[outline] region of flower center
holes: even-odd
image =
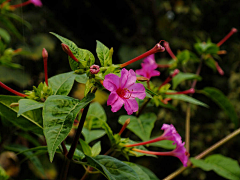
[[[122,89],[123,88],[118,88],[120,89],[116,89],[118,90],[116,91],[119,96],[120,97],[124,99],[128,99],[132,96],[131,95],[130,91],[126,88]]]

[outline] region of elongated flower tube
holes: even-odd
[[[224,75],[224,72],[217,62],[215,62],[215,64],[216,68],[220,75]]]
[[[218,43],[217,44],[218,48],[220,46],[227,40],[235,33],[237,32],[237,29],[236,28],[232,28],[230,32]]]
[[[186,150],[184,146],[185,143],[179,143],[181,144],[177,144],[177,146],[173,151],[167,152],[159,152],[147,151],[134,148],[131,150],[138,152],[146,154],[158,155],[163,156],[174,156],[178,158],[179,158],[179,159],[182,163],[184,167],[187,167],[187,165],[189,154]]]
[[[61,45],[64,52],[68,54],[72,59],[78,63],[79,61],[73,54],[70,49],[69,46],[63,43]]]
[[[138,104],[135,98],[144,99],[146,95],[144,86],[143,85],[139,83],[135,83],[136,81],[136,75],[135,73],[131,68],[128,72],[124,67],[121,71],[121,75],[120,79],[117,75],[111,73],[105,76],[105,78],[103,82],[103,86],[108,90],[111,91],[111,92],[108,99],[107,104],[112,106],[111,110],[113,111],[111,112],[116,112],[124,105],[125,110],[126,110],[128,115],[130,115],[138,110]]]
[[[177,58],[172,51],[170,47],[168,42],[166,40],[164,43],[164,46],[166,50],[171,57],[172,59],[176,61],[177,59]]]
[[[175,69],[173,73],[174,74],[172,74],[159,86],[158,90],[160,90],[162,86],[163,86],[172,80],[173,77],[177,75],[180,71],[177,69]]]
[[[24,97],[28,96],[27,95],[20,93],[12,89],[4,84],[5,83],[0,82],[0,86],[5,89],[14,94],[18,96]]]
[[[143,63],[141,63],[142,69],[136,70],[136,74],[138,74],[145,77],[149,79],[154,76],[159,76],[160,74],[160,72],[156,70],[155,70],[158,66],[155,61],[154,54],[153,54],[149,56],[143,60]]]
[[[181,144],[182,142],[181,137],[177,132],[175,128],[171,123],[171,125],[165,124],[164,123],[161,129],[162,130],[164,130],[164,133],[160,136],[154,139],[148,141],[132,144],[125,145],[125,147],[133,147],[137,146],[144,145],[156,142],[163,140],[168,140],[173,141],[173,144]]]
[[[45,80],[47,87],[48,85],[48,70],[47,66],[48,54],[47,50],[44,48],[43,47],[42,54],[43,59],[44,67]]]
[[[165,50],[165,48],[164,47],[160,45],[161,41],[165,41],[163,40],[162,40],[158,43],[150,50],[135,58],[127,62],[120,65],[121,69],[122,68],[137,61],[146,57],[152,54],[154,54],[158,52],[164,52]]]
[[[42,2],[39,0],[29,0],[20,4],[15,5],[11,5],[10,8],[11,9],[13,9],[25,6],[29,4],[34,4],[36,6],[41,7],[42,6]]]
[[[191,94],[195,93],[195,89],[193,88],[189,88],[191,89],[179,92],[166,92],[165,94],[169,95],[182,94]]]
[[[126,128],[130,123],[130,118],[128,118],[123,125],[119,133],[117,134],[121,135]]]

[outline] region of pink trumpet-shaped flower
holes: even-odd
[[[177,144],[177,146],[173,151],[167,152],[159,152],[147,151],[134,148],[131,150],[138,152],[146,154],[158,155],[163,156],[174,156],[178,158],[179,158],[183,165],[183,166],[187,167],[187,165],[189,154],[186,150],[184,146],[185,143],[179,143],[181,144]]]
[[[160,129],[165,131],[164,132],[161,136],[160,136],[154,139],[147,141],[133,144],[125,145],[125,147],[132,147],[137,146],[144,145],[156,142],[163,140],[168,140],[173,141],[173,144],[177,144],[177,145],[182,143],[181,137],[178,133],[173,125],[163,124],[162,128]]]
[[[111,110],[113,111],[111,112],[117,112],[122,106],[124,103],[124,107],[127,112],[128,115],[130,115],[138,110],[138,104],[135,98],[144,99],[146,95],[144,86],[142,84],[136,83],[136,75],[135,73],[131,68],[128,72],[124,67],[121,72],[121,78],[116,75],[111,73],[111,74],[106,75],[104,81],[103,80],[103,85],[107,90],[111,91],[111,92],[108,99],[107,104],[112,106]]]
[[[136,70],[136,73],[149,79],[154,76],[159,76],[160,74],[160,72],[156,70],[155,70],[158,66],[155,61],[154,56],[154,54],[153,54],[149,56],[143,60],[143,63],[141,63],[142,69]]]
[[[39,0],[30,0],[30,2],[36,6],[42,7],[40,6],[42,6],[42,2]]]

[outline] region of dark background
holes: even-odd
[[[25,56],[17,59],[25,68],[25,72],[31,75],[32,79],[24,89],[31,89],[31,85],[36,85],[43,80],[43,64],[41,58],[41,51],[37,51],[35,47],[44,48],[44,44],[52,48],[47,48],[49,55],[49,77],[60,73],[70,71],[66,54],[61,49],[60,42],[48,32],[54,32],[75,42],[81,48],[90,50],[96,56],[96,40],[100,41],[108,47],[114,47],[113,63],[120,63],[125,62],[136,56],[141,54],[150,49],[161,40],[165,40],[169,42],[172,50],[176,55],[178,50],[188,49],[194,52],[193,46],[197,38],[204,42],[209,38],[215,43],[219,42],[233,27],[240,29],[239,19],[240,15],[240,0],[225,0],[217,1],[209,0],[185,1],[181,0],[169,1],[152,0],[148,1],[142,0],[104,1],[84,0],[66,0],[52,1],[42,0],[43,7],[39,8],[32,5],[24,7],[16,12],[33,25],[31,30],[19,23],[18,27],[24,36],[24,41],[20,43],[13,39],[12,47],[25,47],[36,56]],[[216,104],[202,95],[194,95],[194,97],[208,104],[210,109],[193,106],[191,125],[191,157],[195,156],[234,130],[234,126],[229,119]],[[225,74],[221,76],[209,68],[204,66],[201,73],[203,80],[197,84],[196,88],[201,89],[207,86],[219,88],[231,100],[239,115],[240,106],[239,101],[239,56],[239,32],[221,46],[220,50],[226,50],[227,54],[222,56],[218,62]],[[177,107],[178,111],[167,110],[163,108],[151,109],[159,115],[153,133],[157,133],[163,123],[173,123],[184,140],[186,103],[178,103]],[[170,157],[148,158],[130,158],[130,160],[150,168],[161,180],[181,166],[179,159]],[[240,149],[239,136],[214,151],[237,160],[240,162],[239,147]],[[212,172],[204,172],[199,169],[191,169],[186,171],[175,179],[224,179]],[[124,114],[124,110],[114,114],[110,112],[110,107],[105,107],[108,113],[108,122],[116,133],[121,127],[117,122],[118,116]],[[71,164],[69,175],[72,179],[80,179],[84,172],[82,166]],[[171,59],[167,52],[156,54],[156,62],[166,62]],[[164,81],[170,72],[166,69],[161,71],[160,79],[152,78],[157,81]],[[61,158],[56,156],[54,164],[59,173],[61,170]],[[43,35],[47,40],[32,41],[38,35]],[[137,62],[130,67],[136,69],[140,69],[140,62]],[[27,169],[22,169],[21,175],[28,174]],[[10,86],[23,90],[23,88],[10,83]],[[102,153],[109,148],[105,142]],[[184,90],[186,86],[180,86],[179,90]],[[193,66],[192,72],[196,72],[196,67]],[[88,176],[93,180],[97,176]],[[132,134],[130,138],[136,138]],[[122,161],[126,159],[119,157]]]

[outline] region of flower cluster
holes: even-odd
[[[156,142],[163,140],[168,140],[173,141],[173,144],[176,144],[176,148],[172,151],[168,152],[159,152],[147,151],[134,148],[131,150],[138,152],[146,154],[150,154],[164,156],[174,156],[180,159],[180,160],[185,167],[187,166],[187,165],[189,154],[186,150],[184,146],[185,143],[183,142],[182,141],[181,137],[177,132],[174,126],[173,125],[163,124],[161,130],[164,130],[164,133],[160,136],[154,139],[147,141],[139,143],[133,144],[125,145],[125,147],[133,147],[137,146],[144,145]]]

